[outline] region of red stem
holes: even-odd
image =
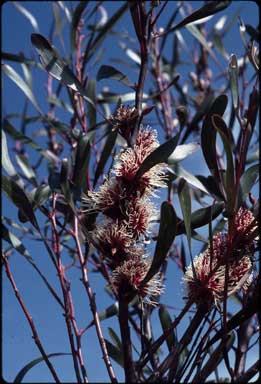
[[[15,282],[11,272],[7,258],[3,255],[3,261],[5,266],[6,274],[12,286],[15,295],[24,313],[31,328],[33,334],[33,338],[42,356],[52,375],[56,383],[60,383],[60,381],[52,364],[49,360],[47,355],[41,343],[39,338],[38,333],[34,324],[32,317],[28,311],[23,301]]]
[[[77,358],[77,351],[75,347],[73,334],[71,321],[72,315],[69,300],[69,292],[70,290],[69,283],[64,273],[64,267],[61,260],[60,251],[60,239],[57,232],[55,212],[56,196],[54,196],[53,203],[53,211],[51,215],[50,214],[50,219],[52,227],[53,245],[53,251],[56,257],[57,261],[57,267],[58,275],[63,295],[64,304],[65,308],[65,320],[71,349],[73,360],[76,377],[78,383],[81,383],[81,378]]]
[[[85,261],[84,255],[83,255],[79,239],[78,228],[78,219],[76,216],[74,223],[75,229],[74,236],[78,252],[82,273],[82,281],[84,285],[87,294],[90,302],[90,307],[93,314],[96,330],[103,356],[111,382],[118,383],[112,366],[109,357],[105,341],[103,335],[98,314],[94,295],[90,286]]]

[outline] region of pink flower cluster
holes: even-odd
[[[189,265],[183,278],[187,285],[188,297],[192,299],[196,304],[205,304],[209,309],[214,302],[217,306],[224,299],[224,294],[225,284],[227,284],[227,297],[240,290],[240,289],[247,290],[253,279],[253,259],[255,235],[257,228],[256,220],[250,211],[241,207],[235,216],[234,225],[234,231],[232,241],[229,238],[228,234],[219,232],[213,238],[212,247],[209,246],[205,251],[194,258],[193,265]],[[226,279],[226,267],[227,269],[227,282]]]
[[[138,179],[136,175],[142,163],[159,145],[156,132],[148,128],[141,127],[133,147],[129,147],[121,152],[117,157],[111,173],[97,191],[88,192],[87,196],[83,197],[83,212],[101,212],[103,221],[94,228],[89,235],[90,240],[112,271],[112,283],[116,292],[125,292],[128,301],[137,294],[152,304],[156,304],[151,298],[160,294],[163,289],[159,274],[155,275],[151,280],[143,285],[142,282],[150,267],[151,262],[146,255],[143,242],[152,220],[155,216],[156,212],[150,197],[156,188],[166,186],[163,164],[157,164]]]

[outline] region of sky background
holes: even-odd
[[[21,255],[14,253],[10,260],[11,269],[21,294],[37,327],[41,341],[47,353],[62,352],[70,352],[64,319],[58,306],[28,262]],[[4,380],[11,382],[22,367],[33,359],[39,357],[39,353],[32,339],[31,331],[14,295],[9,282],[3,273],[2,286],[2,372]],[[23,52],[26,57],[37,58],[29,36],[35,31],[28,19],[16,8],[13,2],[7,2],[2,7],[2,51],[15,54]],[[108,376],[102,358],[94,328],[90,328],[82,337],[83,352],[90,382],[108,381]],[[182,273],[172,260],[169,264],[167,279],[167,291],[162,297],[162,302],[172,308],[171,315],[177,315],[184,304],[183,297],[184,293],[181,282]],[[89,305],[79,277],[79,270],[73,268],[68,271],[68,278],[73,282],[71,287],[79,326],[83,327],[92,320]],[[2,116],[23,112],[25,96],[10,79],[2,74]],[[231,6],[224,11],[215,15],[209,22],[210,28],[225,14],[228,20],[238,11],[245,24],[257,25],[259,18],[258,8],[255,2],[245,1],[234,1]],[[36,18],[41,35],[48,37],[53,18],[53,2],[19,2]],[[25,245],[41,270],[59,291],[57,279],[42,242],[26,239]],[[42,110],[47,113],[49,107],[46,101],[46,87],[47,73],[33,67],[32,72],[34,93]],[[118,47],[119,36],[110,36],[110,44],[105,45],[105,54],[98,66],[88,66],[89,78],[95,77],[100,65],[108,63],[112,57],[123,58],[123,52]],[[104,280],[97,274],[89,273],[90,281],[96,296],[98,310],[101,312],[113,302],[104,291]],[[53,358],[52,361],[62,382],[75,381],[71,356]],[[242,42],[239,35],[236,21],[225,39],[225,46],[229,55],[234,53],[240,58],[242,53]],[[181,163],[190,173],[208,175],[201,151]],[[43,362],[28,372],[24,382],[46,381],[53,381],[46,366]],[[135,39],[135,35],[128,11],[115,27],[123,35],[127,29],[130,36]],[[2,195],[3,215],[17,220],[17,209]],[[67,25],[63,31],[65,51],[55,35],[54,44],[65,57],[68,53],[69,41],[69,33]],[[107,84],[113,92],[127,92],[126,87],[116,82],[107,82],[103,80],[97,86],[99,91]],[[119,334],[117,322],[114,317],[101,323],[106,338],[110,339],[107,327],[111,327]],[[170,1],[168,7],[162,15],[160,25],[164,26],[177,2]],[[113,14],[122,2],[107,1],[106,6],[109,15]],[[137,72],[121,68],[117,63],[111,64],[128,74],[131,81],[137,81]],[[158,311],[154,310],[155,338],[160,335],[161,330],[158,318]],[[188,77],[189,65],[179,66],[181,81]],[[190,51],[191,35],[185,30],[181,31],[187,45],[184,49]],[[192,240],[192,255],[200,253],[202,243]],[[124,380],[123,371],[117,364],[113,363],[119,382]],[[70,115],[57,108],[57,116],[68,123]],[[21,64],[6,62],[22,75]],[[35,108],[28,103],[28,115],[36,116]],[[34,124],[28,126],[27,135],[33,137],[34,133]],[[194,10],[203,4],[202,2],[195,1],[190,3]],[[226,68],[225,58],[217,55],[222,66]],[[11,120],[16,128],[20,129],[19,120]],[[65,2],[69,9],[79,2]],[[175,197],[174,206],[179,216],[179,206]],[[189,317],[181,324],[184,328],[189,324]],[[47,172],[45,164],[42,170],[43,177]],[[217,69],[212,61],[212,69],[214,73]],[[198,232],[207,236],[204,228]],[[255,355],[248,357],[254,363]],[[166,45],[166,50],[171,51],[171,46]],[[41,143],[43,138],[34,138]],[[193,201],[193,210],[198,207]],[[30,156],[35,156],[35,152],[29,152]],[[14,145],[8,140],[10,148]],[[164,142],[164,138],[160,136],[160,141]],[[152,117],[151,126],[155,122]],[[160,207],[160,199],[156,205]],[[227,376],[226,369],[223,376]]]

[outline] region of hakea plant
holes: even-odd
[[[112,282],[114,286],[114,291],[119,292],[119,288],[125,292],[125,297],[132,298],[134,293],[138,294],[142,299],[146,296],[149,303],[156,304],[148,298],[159,295],[163,290],[159,273],[142,286],[142,282],[150,268],[151,262],[143,253],[142,242],[146,237],[152,221],[157,213],[150,197],[155,195],[155,188],[166,187],[166,178],[164,170],[164,164],[157,164],[146,172],[139,178],[135,178],[142,163],[159,145],[156,131],[146,127],[140,126],[134,146],[123,149],[117,157],[111,173],[97,191],[88,192],[88,195],[83,197],[83,212],[101,212],[106,217],[106,221],[101,224],[97,223],[94,229],[90,232],[88,237],[112,270]],[[120,106],[116,112],[115,116],[111,117],[122,136],[126,138],[136,116],[135,108]]]
[[[241,289],[246,291],[252,282],[253,276],[253,261],[252,256],[254,252],[255,244],[255,233],[257,229],[257,223],[251,211],[241,207],[235,216],[234,223],[234,231],[231,241],[228,233],[224,233],[218,232],[213,238],[212,245],[207,248],[206,251],[195,257],[192,264],[187,267],[184,279],[187,285],[188,297],[194,301],[198,306],[204,303],[209,309],[214,302],[217,307],[224,298],[224,294],[225,286],[227,286],[227,297]]]
[[[186,2],[124,1],[112,6],[109,2],[77,2],[71,6],[59,1],[53,8],[55,22],[48,33],[50,40],[38,33],[31,34],[31,42],[38,56],[34,58],[28,36],[22,36],[27,51],[19,53],[15,44],[2,53],[6,102],[2,134],[3,191],[18,212],[3,204],[3,247],[1,260],[4,268],[5,318],[10,317],[14,302],[10,295],[10,287],[31,329],[32,339],[39,353],[13,377],[14,371],[21,364],[19,352],[7,346],[12,334],[20,340],[24,329],[8,321],[4,325],[6,351],[4,361],[12,360],[12,370],[5,366],[6,381],[22,382],[27,371],[42,361],[49,370],[42,381],[67,382],[87,383],[106,380],[104,365],[111,383],[159,382],[180,383],[226,382],[223,372],[225,368],[233,383],[254,381],[261,365],[259,356],[255,357],[260,321],[258,313],[260,273],[256,273],[254,256],[258,249],[257,232],[259,202],[255,195],[260,166],[257,156],[259,137],[256,126],[260,104],[257,22],[249,23],[254,7],[248,2],[250,11],[241,14],[238,35],[242,37],[242,48],[230,45],[228,37],[236,2],[208,0],[198,9]],[[31,306],[45,298],[43,287],[54,300],[59,310],[47,311],[40,327],[51,321],[48,343],[64,320],[65,334],[58,332],[62,347],[55,352],[42,342]],[[206,227],[214,228],[209,243],[188,265],[184,237],[188,239],[189,253],[193,251],[194,241],[204,241],[197,229],[205,231]],[[30,271],[22,267],[27,261],[40,279],[33,292],[23,284]],[[52,357],[70,355],[71,362],[58,375]],[[185,303],[180,303],[180,275],[172,268],[171,259],[177,260],[186,290]],[[29,1],[15,7],[37,27]],[[34,74],[45,69],[46,82],[34,93]],[[14,84],[27,98],[19,108],[9,96],[14,94]],[[159,216],[154,197],[162,187],[167,187]],[[199,150],[199,164],[186,163],[185,170],[179,162]],[[97,294],[104,282],[110,284],[109,297]],[[13,2],[6,3],[5,13],[13,16]],[[156,236],[149,236],[154,222],[159,224]],[[33,239],[42,244],[41,251],[34,252]],[[158,131],[145,125],[147,114]],[[237,304],[231,308],[229,298],[236,293]],[[228,216],[228,230],[223,230],[224,215]],[[93,326],[96,336],[86,346]],[[15,27],[14,23],[5,23],[6,32]],[[124,372],[114,370],[114,362],[123,367]],[[170,289],[163,298],[163,281]],[[63,47],[62,54],[54,46],[57,41]],[[152,259],[147,251],[153,246],[155,250]],[[132,106],[117,104],[130,99]],[[119,135],[125,147],[117,147]],[[63,31],[59,30],[59,19],[63,21]],[[229,13],[217,14],[231,6]],[[207,165],[206,176],[199,173]],[[92,271],[98,276],[92,284]],[[196,201],[200,208],[191,211]],[[44,77],[39,73],[38,86]],[[13,44],[17,39],[5,39]],[[112,161],[110,172],[104,175]],[[109,318],[113,328],[107,328]],[[127,20],[126,31],[121,28]],[[239,60],[232,51],[236,48]],[[94,357],[97,345],[101,348]],[[160,146],[157,135],[163,140]],[[18,261],[18,253],[24,258]],[[30,101],[35,109],[29,108]]]

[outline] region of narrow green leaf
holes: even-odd
[[[102,92],[99,96],[98,94],[97,101],[100,103],[114,103],[118,104],[119,102],[123,102],[122,103],[135,100],[136,93],[134,92],[130,92],[123,94],[116,93],[110,92]],[[143,99],[144,101],[148,99],[148,95],[144,93],[143,95]]]
[[[27,234],[33,235],[36,239],[37,238],[39,237],[39,233],[32,228],[26,227],[23,225],[19,224],[7,217],[3,216],[1,218],[4,223],[5,221],[5,223],[13,228],[15,228],[15,230],[18,230],[23,236]]]
[[[66,158],[62,160],[61,170],[60,177],[60,181],[61,189],[63,193],[65,199],[72,208],[74,208],[74,205],[71,191],[69,181],[69,165],[68,158],[67,160]]]
[[[39,357],[39,358],[33,360],[24,366],[19,372],[16,376],[13,382],[16,383],[21,383],[23,380],[27,372],[36,365],[44,361],[44,359],[43,357]],[[47,355],[47,358],[57,357],[58,356],[71,355],[71,353],[52,353]]]
[[[7,143],[5,132],[2,130],[1,134],[2,140],[2,165],[4,169],[8,174],[10,176],[16,176],[17,174],[17,172],[13,165],[9,156],[8,148]]]
[[[32,103],[37,110],[42,116],[43,114],[31,90],[28,85],[16,71],[10,66],[6,64],[2,64],[2,69],[5,74],[18,86]]]
[[[213,91],[209,91],[211,92],[208,92],[203,100],[197,108],[196,112],[192,119],[190,123],[190,129],[193,129],[197,127],[199,122],[203,119],[204,116],[209,112],[212,105],[215,99]]]
[[[201,175],[196,175],[197,178],[203,185],[211,195],[215,197],[216,200],[219,200],[226,201],[226,198],[225,198],[223,193],[220,190],[220,186],[215,178],[211,175],[210,175],[206,177]]]
[[[109,18],[107,11],[104,7],[105,6],[99,5],[98,8],[99,13],[100,11],[101,16],[100,20],[95,24],[91,26],[88,27],[96,31],[100,31],[107,23]]]
[[[59,1],[58,4],[62,10],[63,10],[65,15],[68,22],[69,22],[70,24],[72,19],[70,10],[66,6],[64,1]]]
[[[19,209],[22,215],[28,219],[36,229],[39,229],[39,227],[35,216],[34,213],[32,205],[23,189],[13,180],[9,177],[2,175],[2,187],[4,191],[8,197]]]
[[[246,160],[247,155],[249,155],[249,151],[248,151],[251,140],[252,137],[255,130],[256,123],[258,114],[258,111],[260,107],[259,93],[255,86],[249,96],[248,108],[247,109],[246,119],[248,123],[246,127],[247,130],[246,135],[245,143],[244,148],[243,163],[243,165]]]
[[[193,12],[188,16],[186,17],[179,23],[175,26],[171,28],[171,32],[172,31],[179,29],[184,26],[188,24],[199,20],[215,14],[216,13],[221,11],[229,6],[231,2],[232,1],[229,0],[225,1],[210,1],[202,7],[197,10]]]
[[[211,118],[213,114],[217,114],[223,116],[227,106],[228,102],[228,98],[224,93],[216,98],[212,105],[203,122],[201,136],[201,142],[203,154],[210,171],[213,176],[217,181],[218,185],[220,183],[220,179],[217,161],[216,148],[216,130],[213,125]]]
[[[187,171],[179,164],[177,163],[173,163],[169,168],[175,175],[186,180],[190,184],[204,192],[204,193],[209,194],[208,190],[205,187],[198,178]]]
[[[242,175],[240,179],[239,191],[238,202],[238,207],[240,207],[245,200],[247,195],[249,193],[256,182],[259,175],[260,168],[260,164],[255,164],[246,170]]]
[[[91,127],[95,127],[96,125],[97,118],[96,107],[96,80],[94,79],[90,79],[87,86],[86,93],[87,97],[92,101],[92,104],[89,103],[88,106],[88,112],[87,114],[89,122],[89,126]]]
[[[103,39],[113,27],[115,24],[128,9],[129,6],[127,2],[126,2],[110,17],[108,21],[103,27],[94,40],[91,46],[91,49],[85,51],[84,57],[83,61],[85,62],[90,59],[93,54],[97,51],[98,46],[101,42]]]
[[[237,110],[239,106],[239,97],[238,78],[239,72],[238,67],[237,58],[235,54],[232,54],[229,59],[228,72],[229,72],[230,82],[230,86],[232,95],[233,105],[234,109]]]
[[[42,205],[47,201],[51,194],[51,190],[49,185],[41,185],[35,189],[31,194],[31,198],[33,206],[34,209]]]
[[[160,305],[159,310],[159,316],[163,332],[167,331],[170,327],[172,323],[171,317],[165,305]],[[174,330],[173,332],[169,334],[170,335],[166,338],[166,342],[168,347],[169,352],[172,350],[175,344],[175,337]]]
[[[31,59],[29,59],[23,56],[23,54],[15,54],[7,52],[2,52],[2,58],[3,60],[7,60],[15,62],[24,63],[29,65],[36,66],[39,68],[41,68],[40,64],[35,61]]]
[[[52,3],[54,17],[55,23],[55,30],[58,36],[63,47],[64,47],[63,33],[62,32],[63,26],[63,22],[60,11],[59,5],[55,2]]]
[[[213,40],[214,46],[223,57],[227,60],[229,59],[229,56],[223,44],[222,38],[219,34],[214,32],[213,35]]]
[[[157,242],[153,259],[149,270],[142,283],[142,286],[151,279],[159,270],[161,266],[166,259],[169,250],[174,240],[176,232],[176,214],[174,209],[171,203],[164,201],[161,206],[160,220],[160,224]]]
[[[114,344],[118,349],[122,351],[122,344],[120,339],[114,330],[110,327],[108,327],[108,331],[111,338],[114,343]]]
[[[39,30],[38,24],[34,16],[24,7],[19,3],[17,2],[13,2],[14,6],[29,20],[32,26],[37,33]]]
[[[157,164],[164,162],[167,162],[170,155],[172,154],[176,147],[180,136],[180,132],[178,134],[157,148],[148,156],[145,159],[141,165],[135,177],[137,179],[138,179],[145,173]]]
[[[218,63],[218,61],[215,55],[208,42],[204,36],[197,27],[197,26],[190,24],[191,25],[187,25],[186,28],[195,38],[206,50],[215,62],[217,65]]]
[[[118,301],[111,305],[102,312],[98,314],[100,320],[102,321],[104,320],[112,317],[118,315],[119,307]],[[94,320],[92,320],[90,324],[86,327],[87,329],[91,327],[95,324]]]
[[[128,47],[125,43],[119,42],[119,46],[123,49],[127,56],[137,64],[140,65],[141,63],[141,59],[139,54],[133,50]],[[129,66],[130,64],[129,62],[125,62],[127,63],[125,64]]]
[[[12,124],[6,119],[4,119],[4,128],[5,130],[13,139],[21,141],[23,144],[28,145],[50,160],[54,160],[58,162],[60,162],[59,158],[47,150],[43,150],[43,148],[41,147],[35,142],[32,139],[16,130]]]
[[[94,103],[89,98],[85,89],[64,60],[61,58],[56,49],[52,46],[50,44],[46,38],[39,34],[31,34],[31,42],[35,48],[39,55],[40,60],[43,67],[49,74],[57,80],[61,81],[65,85],[74,91],[78,92],[87,102],[91,104],[95,107]]]
[[[8,230],[4,224],[2,224],[2,238],[10,244],[11,244],[13,248],[15,248],[17,252],[18,252],[22,255],[32,264],[34,264],[34,261],[25,247],[19,239],[9,230]]]
[[[181,371],[184,366],[184,364],[189,353],[189,350],[186,346],[179,355],[178,359],[179,359],[177,371],[177,377],[179,377],[179,371]],[[177,342],[178,344],[178,341]]]
[[[181,145],[178,145],[168,159],[168,164],[172,164],[176,162],[184,160],[186,158],[194,153],[200,149],[200,144],[196,142],[194,142],[190,143]]]
[[[187,182],[183,179],[181,179],[178,186],[178,194],[180,205],[182,211],[187,237],[190,252],[191,254],[191,200],[189,188]]]
[[[224,204],[223,202],[219,202],[205,208],[201,208],[191,213],[191,227],[192,229],[199,228],[205,225],[209,224],[210,220],[214,220],[223,210],[224,208]],[[180,234],[184,233],[186,230],[185,226],[184,221],[182,221],[178,224],[177,229],[177,235]]]
[[[119,81],[128,86],[132,86],[132,85],[128,79],[129,78],[125,75],[123,73],[112,66],[106,65],[102,65],[99,69],[98,73],[97,74],[97,81],[99,81],[103,79],[108,79],[115,80]]]
[[[17,164],[18,164],[22,171],[25,177],[35,186],[37,185],[36,175],[33,169],[29,163],[27,157],[21,154],[18,154],[14,157],[16,157]]]
[[[234,211],[234,204],[236,197],[234,191],[234,168],[233,157],[231,147],[231,133],[228,129],[223,119],[218,115],[214,114],[212,117],[212,121],[213,125],[219,133],[222,139],[222,140],[226,154],[227,164],[225,187],[226,187],[227,203],[227,209],[228,215],[232,215]]]
[[[260,38],[258,30],[258,28],[254,28],[254,27],[248,24],[245,25],[246,31],[250,36],[253,40],[255,40],[259,45]]]
[[[108,135],[108,136],[103,149],[101,153],[101,155],[95,171],[93,186],[95,186],[99,177],[102,173],[107,162],[111,154],[117,138],[117,130],[112,130]]]
[[[90,144],[89,137],[85,135],[86,136],[82,136],[78,142],[75,161],[73,178],[73,182],[78,190],[82,190],[86,191],[87,189],[87,178],[88,168],[90,157]]]
[[[120,350],[116,347],[109,341],[105,339],[104,339],[105,341],[108,353],[109,356],[122,367],[124,366],[123,355],[122,351]]]

